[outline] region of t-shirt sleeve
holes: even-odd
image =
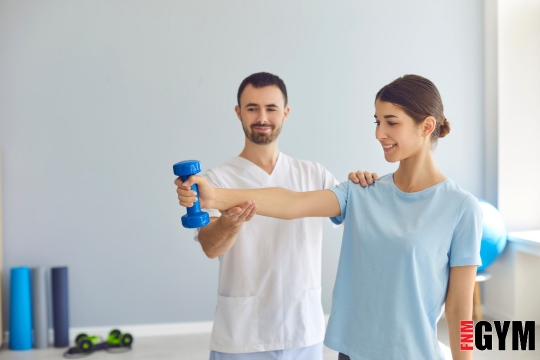
[[[338,200],[340,207],[341,212],[340,216],[334,217],[329,218],[333,223],[338,225],[344,222],[346,215],[346,210],[348,198],[348,193],[349,187],[352,182],[349,180],[339,184],[333,188],[329,189],[331,191],[335,194]]]
[[[450,267],[472,265],[481,265],[480,250],[480,246],[482,234],[482,224],[483,214],[477,199],[473,195],[468,195],[464,200],[459,211],[454,230],[450,250]]]
[[[212,170],[209,170],[203,175],[210,184],[214,187],[220,188],[223,186],[220,186],[218,179],[216,175]],[[207,212],[211,218],[214,217],[220,217],[221,213],[216,209],[203,209],[203,211]],[[198,228],[194,230],[194,239],[195,241],[199,241],[198,236],[200,228]]]
[[[338,185],[339,181],[335,178],[333,174],[328,171],[325,167],[319,164],[320,170],[320,172],[322,176],[322,189],[330,189]],[[341,228],[340,224],[335,223],[329,219],[325,220],[332,224],[333,229],[334,228]]]

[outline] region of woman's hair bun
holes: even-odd
[[[442,138],[446,136],[450,131],[450,123],[445,117],[444,120],[440,126],[439,127],[439,133],[438,138]]]

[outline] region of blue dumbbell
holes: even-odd
[[[200,206],[200,202],[196,201],[193,206],[187,209],[187,214],[181,217],[183,227],[189,228],[199,228],[205,226],[210,223],[209,213],[201,211]],[[195,160],[186,160],[176,163],[173,167],[174,174],[180,177],[185,182],[190,176],[199,173],[201,170],[199,161]],[[191,186],[191,190],[195,191],[198,197],[198,188],[196,184]]]

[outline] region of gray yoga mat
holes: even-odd
[[[34,347],[34,348],[38,349],[49,347],[48,314],[49,305],[48,296],[49,298],[48,289],[48,267],[40,266],[32,269],[32,286],[33,308]]]

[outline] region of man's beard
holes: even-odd
[[[253,129],[264,124],[258,124],[260,123],[250,125],[249,129],[245,127],[242,122],[242,127],[247,138],[254,143],[260,145],[264,145],[272,143],[276,139],[277,139],[281,131],[281,127],[276,128],[276,126],[271,124],[265,124],[264,127],[268,127],[272,129],[270,133],[263,133],[255,132]]]

